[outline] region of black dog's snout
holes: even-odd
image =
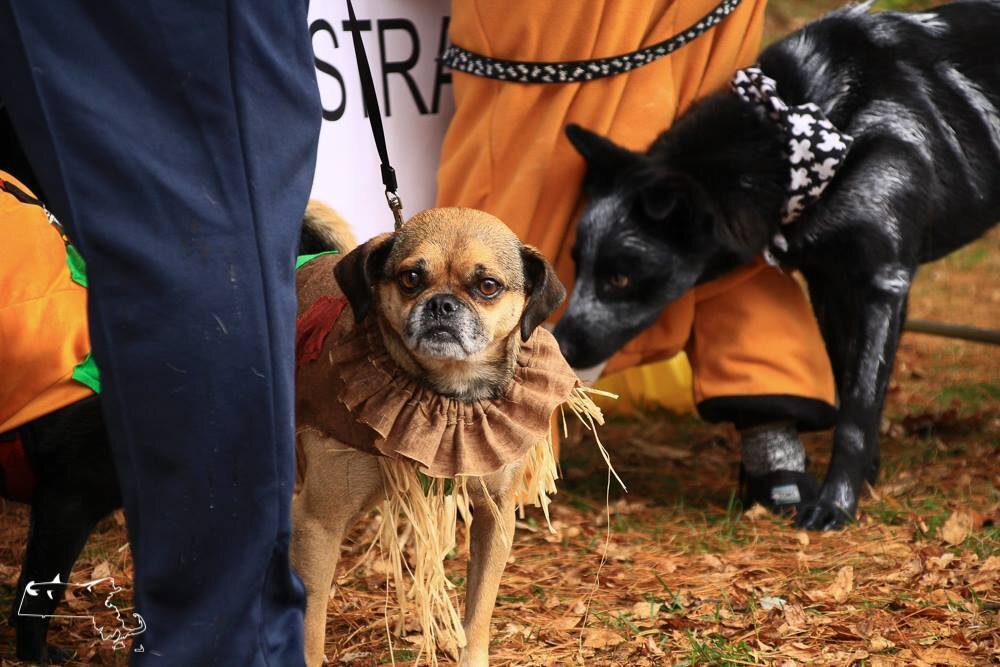
[[[447,319],[461,308],[461,302],[456,298],[448,294],[439,294],[428,299],[425,308],[426,312],[436,319]]]

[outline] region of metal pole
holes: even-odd
[[[909,319],[904,326],[905,331],[958,339],[987,344],[1000,345],[1000,331],[953,324],[916,319]]]

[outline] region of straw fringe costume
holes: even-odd
[[[571,251],[576,223],[582,207],[580,194],[585,165],[562,132],[567,123],[577,123],[633,150],[643,150],[700,96],[726,85],[735,69],[752,64],[757,53],[763,25],[764,0],[745,0],[719,24],[662,59],[614,76],[580,83],[521,84],[453,71],[456,112],[445,139],[438,176],[438,205],[460,205],[482,209],[506,221],[522,240],[539,248],[553,262],[563,283],[571,286],[574,273]],[[795,420],[801,428],[826,428],[833,420],[834,384],[825,349],[805,294],[791,277],[760,260],[695,288],[669,305],[654,325],[627,344],[607,365],[606,373],[665,359],[685,350],[692,364],[694,399],[703,418],[749,426],[779,419]],[[453,43],[475,53],[511,60],[546,61],[584,60],[626,53],[685,31],[718,5],[717,0],[639,0],[623,3],[601,0],[582,0],[570,4],[548,0],[513,5],[499,0],[454,0],[450,35]]]

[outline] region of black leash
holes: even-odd
[[[358,69],[360,77],[364,104],[367,109],[373,136],[380,159],[382,179],[385,189],[386,199],[394,218],[395,229],[399,229],[403,223],[402,212],[402,202],[398,192],[398,186],[395,171],[390,164],[382,121],[372,75],[354,10],[351,0],[346,0]]]

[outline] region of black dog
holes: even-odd
[[[853,518],[863,481],[875,482],[879,467],[878,426],[913,276],[921,263],[937,259],[984,234],[1000,216],[1000,1],[957,2],[921,14],[867,13],[868,5],[837,11],[767,48],[759,58],[760,73],[744,72],[734,79],[734,89],[706,96],[643,154],[633,153],[574,125],[566,133],[589,164],[586,187],[592,201],[580,221],[575,252],[577,279],[568,310],[554,331],[567,358],[576,368],[598,364],[656,319],[664,306],[690,288],[764,252],[803,272],[837,380],[839,406],[831,461],[818,498],[801,506],[796,523],[810,529],[833,529]],[[768,76],[789,108],[768,103]],[[803,209],[804,201],[819,193],[839,161],[839,169],[819,198]],[[850,146],[845,155],[826,156],[826,151]],[[790,144],[812,135],[810,148]],[[792,127],[810,112],[807,128]],[[802,177],[817,177],[806,189]],[[818,109],[794,108],[812,102]]]
[[[102,414],[99,395],[95,395],[46,415],[0,436],[0,447],[11,447],[14,437],[18,438],[36,483],[30,496],[31,518],[25,553],[9,621],[16,630],[16,656],[20,659],[42,664],[61,662],[69,657],[66,652],[46,643],[49,622],[63,596],[65,585],[48,586],[53,595],[24,596],[27,582],[47,583],[56,579],[67,583],[74,564],[95,525],[121,505],[120,487]],[[354,246],[353,236],[346,224],[336,213],[316,202],[310,202],[304,221],[299,248],[300,256],[337,249],[345,253]],[[21,501],[6,484],[0,475],[0,496]]]

